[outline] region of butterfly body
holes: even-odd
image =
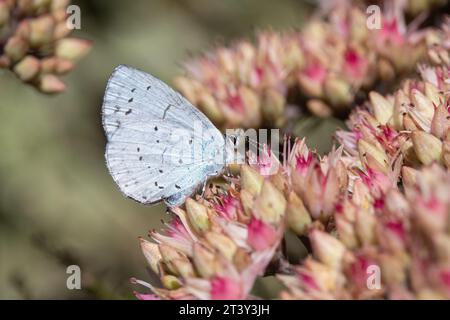
[[[148,204],[164,201],[170,206],[178,206],[210,177],[221,173],[225,165],[225,139],[218,129],[197,109],[182,96],[158,79],[142,71],[122,65],[115,69],[108,82],[102,108],[103,125],[107,139],[107,143],[105,156],[109,172],[120,189],[125,195],[141,203]]]

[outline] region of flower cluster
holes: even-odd
[[[184,208],[172,209],[175,216],[162,233],[151,232],[152,242],[141,239],[141,246],[151,268],[159,277],[162,288],[134,279],[138,283],[151,288],[152,294],[136,294],[140,299],[252,299],[251,289],[255,280],[270,268],[286,288],[281,294],[282,299],[399,299],[450,298],[450,55],[450,20],[446,18],[442,28],[412,37],[421,39],[420,50],[423,59],[417,68],[419,77],[404,79],[391,95],[371,91],[366,102],[352,111],[347,122],[348,130],[337,130],[336,136],[341,145],[322,157],[306,146],[305,139],[297,138],[291,147],[291,139],[285,138],[282,158],[265,146],[256,154],[249,153],[237,176],[223,178],[224,182],[210,185],[203,196],[187,200]],[[326,95],[329,80],[348,71],[336,63],[322,71],[318,66],[326,60],[317,59],[314,49],[341,48],[338,41],[320,37],[337,33],[368,40],[371,33],[354,27],[348,18],[362,12],[350,5],[344,12],[333,8],[328,22],[309,23],[293,43],[292,36],[262,33],[256,48],[247,42],[241,42],[231,49],[220,48],[216,53],[189,64],[189,76],[177,78],[178,87],[214,121],[225,127],[242,125],[256,128],[263,123],[282,124],[287,91],[296,85],[308,99],[308,106],[315,112],[324,110],[323,105],[338,107],[339,90]],[[414,51],[419,42],[409,42],[411,33],[403,39],[396,23],[377,31],[374,60],[366,65],[372,82],[413,68],[417,60],[407,62],[402,58],[405,48]],[[281,245],[284,233],[289,228],[302,240],[311,253],[297,265],[291,265]],[[342,88],[352,81],[351,88],[367,88],[365,80],[356,85],[357,74],[353,73],[336,88]],[[263,104],[270,91],[279,103],[274,110]],[[312,78],[321,73],[326,81],[315,88]],[[333,23],[344,28],[324,32]],[[368,52],[360,56],[370,60]],[[355,40],[345,45],[355,45]]]
[[[265,148],[258,157],[249,155],[249,165],[243,165],[238,176],[221,185],[210,185],[203,197],[196,200],[188,199],[184,209],[174,208],[175,216],[162,233],[151,232],[152,242],[141,239],[141,246],[151,268],[160,278],[163,288],[158,288],[139,280],[132,280],[151,289],[153,294],[136,294],[140,299],[237,299],[252,298],[250,290],[256,278],[263,275],[270,262],[280,273],[278,277],[287,287],[280,297],[288,299],[403,298],[447,297],[450,292],[445,280],[448,273],[450,226],[450,173],[436,162],[419,170],[403,165],[398,160],[388,172],[368,165],[357,165],[354,157],[343,154],[342,146],[321,157],[309,150],[304,140],[297,139],[292,148],[286,145],[285,159],[282,163]],[[286,228],[290,228],[296,235],[309,238],[313,255],[305,259],[300,266],[291,266],[278,248]],[[402,175],[402,187],[397,186]],[[381,276],[376,279],[373,273]]]
[[[302,55],[296,34],[283,35],[273,32],[262,32],[257,37],[257,44],[254,45],[248,41],[240,41],[231,48],[220,48],[196,60],[186,63],[187,76],[181,76],[175,79],[175,84],[190,101],[197,106],[215,123],[223,128],[243,127],[248,128],[261,126],[264,122],[279,126],[283,126],[285,100],[288,87],[288,78],[291,71],[297,69],[302,60]]]
[[[312,255],[306,259],[301,266],[296,267],[293,275],[279,275],[279,279],[288,287],[281,295],[284,299],[365,299],[372,298],[409,299],[450,298],[450,197],[450,172],[435,164],[410,174],[411,178],[404,182],[404,192],[392,186],[386,192],[383,203],[376,206],[367,206],[359,197],[347,197],[335,215],[338,227],[337,238],[320,230],[312,230],[309,235],[312,245]]]
[[[141,239],[141,248],[151,268],[160,277],[162,288],[157,288],[143,281],[134,279],[133,282],[141,284],[151,289],[153,293],[149,294],[135,293],[139,299],[240,299],[247,298],[256,278],[262,275],[273,258],[283,236],[284,217],[286,202],[280,190],[271,181],[265,181],[255,170],[248,166],[242,166],[240,170],[240,179],[225,189],[214,185],[209,187],[201,200],[187,199],[185,209],[177,208],[173,210],[175,217],[167,224],[165,232],[151,232],[152,242]]]
[[[336,113],[346,112],[353,104],[357,96],[371,88],[380,80],[387,81],[395,80],[413,70],[417,62],[424,57],[426,50],[426,39],[431,30],[416,30],[414,22],[409,28],[406,24],[399,6],[386,6],[378,25],[371,29],[367,27],[368,19],[363,7],[353,6],[342,6],[330,11],[327,15],[327,19],[313,18],[304,27],[301,32],[290,32],[283,34],[270,31],[258,34],[255,45],[248,41],[240,41],[231,47],[221,47],[203,56],[185,64],[185,75],[175,78],[175,85],[192,103],[200,108],[220,128],[241,127],[282,126],[286,120],[286,103],[300,104],[305,98],[307,108],[314,114],[323,117]],[[289,96],[300,97],[298,101],[288,101]]]
[[[370,102],[352,112],[348,121],[349,131],[340,130],[336,134],[346,153],[340,160],[345,164],[348,182],[347,191],[337,195],[341,201],[331,210],[332,231],[313,225],[308,229],[308,237],[311,242],[312,254],[299,266],[295,267],[292,275],[280,274],[279,278],[287,288],[281,295],[284,299],[361,299],[376,298],[399,299],[450,298],[449,276],[450,224],[450,175],[449,171],[450,129],[448,52],[448,21],[447,19],[441,33],[435,34],[427,49],[430,65],[419,65],[420,79],[409,79],[392,95],[384,96],[375,92],[370,92]]]
[[[449,70],[446,65],[432,67],[420,66],[421,80],[406,80],[401,89],[397,90],[393,95],[383,96],[375,92],[370,92],[370,102],[352,112],[348,121],[349,131],[341,130],[336,133],[337,138],[342,144],[347,152],[358,158],[360,163],[383,172],[389,171],[393,163],[400,158],[404,164],[414,167],[419,167],[436,161],[450,168],[449,152],[450,148],[450,116],[448,92],[450,89]]]
[[[31,1],[0,0],[0,68],[11,69],[21,81],[31,84],[43,93],[58,93],[65,90],[65,85],[59,78],[73,69],[75,61],[85,55],[91,48],[90,41],[69,37],[72,31],[66,23],[68,15],[66,11],[70,1],[66,0]]]
[[[326,12],[334,10],[341,6],[348,6],[358,1],[363,2],[368,6],[373,5],[382,5],[388,2],[388,5],[396,6],[404,11],[408,16],[415,17],[421,14],[428,13],[434,10],[437,10],[446,5],[449,2],[446,0],[388,0],[390,1],[382,0],[366,0],[362,1],[358,0],[319,0],[321,10]]]

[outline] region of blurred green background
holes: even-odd
[[[180,72],[180,62],[218,44],[226,44],[239,37],[251,38],[255,30],[267,28],[282,30],[300,25],[311,9],[311,2],[291,0],[276,1],[244,0],[201,0],[131,1],[88,0],[73,2],[81,7],[82,27],[75,35],[94,41],[93,51],[80,62],[74,71],[64,79],[69,88],[65,93],[55,96],[46,96],[23,84],[7,71],[0,71],[0,299],[41,298],[45,299],[102,298],[132,298],[133,286],[127,281],[131,276],[147,279],[146,264],[138,245],[137,237],[146,235],[149,229],[160,227],[165,214],[165,206],[144,207],[122,196],[107,171],[104,159],[105,140],[101,124],[100,110],[106,81],[117,64],[128,64],[149,72],[170,83],[173,76]],[[80,265],[82,274],[82,290],[67,290],[66,285],[66,267],[71,264]],[[260,290],[267,290],[263,283],[258,285]]]

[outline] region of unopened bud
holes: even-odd
[[[38,59],[32,56],[27,56],[24,58],[18,63],[14,66],[14,71],[22,81],[29,81],[35,77],[38,73],[39,72],[40,64]]]
[[[277,90],[269,89],[265,93],[262,104],[263,117],[271,123],[276,123],[282,126],[282,123],[279,123],[280,119],[283,119],[285,100],[284,96]]]
[[[54,21],[50,15],[44,15],[30,21],[30,32],[29,39],[31,47],[38,47],[51,41],[53,37],[54,25],[55,27]]]
[[[386,172],[389,164],[388,158],[385,151],[367,142],[363,139],[358,140],[358,149],[361,161],[363,163],[367,165],[371,168],[382,172]]]
[[[277,224],[283,216],[285,212],[286,206],[286,200],[283,195],[271,182],[265,181],[263,185],[260,193],[256,200],[255,209],[254,211],[256,215],[266,223]]]
[[[75,38],[65,38],[58,41],[56,45],[55,51],[55,55],[61,58],[70,60],[74,61],[79,59],[88,53],[92,46],[91,42],[86,40]]]
[[[189,221],[192,226],[197,233],[201,234],[209,230],[210,226],[210,222],[207,210],[207,208],[203,205],[190,198],[186,199],[186,210]]]
[[[311,217],[304,204],[300,197],[297,196],[295,192],[292,191],[289,195],[287,210],[286,212],[287,216],[287,222],[290,228],[298,235],[304,235],[306,232],[308,227],[312,221]]]
[[[379,123],[383,124],[384,125],[388,123],[392,117],[393,115],[394,108],[394,104],[389,101],[384,97],[378,93],[374,91],[373,91],[369,93],[370,99],[374,112],[375,116]]]
[[[64,83],[56,76],[52,74],[45,74],[40,77],[39,84],[39,88],[42,92],[51,94],[54,93],[58,93],[64,91],[66,87]]]
[[[325,103],[321,100],[317,99],[310,99],[307,103],[307,107],[310,112],[320,118],[327,118],[331,116],[333,112],[331,108]]]
[[[7,56],[13,61],[17,61],[24,57],[27,52],[29,48],[28,43],[20,37],[14,36],[16,37],[13,37],[9,38],[4,48],[4,51]]]
[[[418,171],[417,170],[407,166],[403,166],[402,169],[402,180],[404,185],[410,187],[414,186],[416,184]]]
[[[330,76],[325,82],[325,93],[332,106],[339,107],[343,107],[348,106],[353,99],[353,96],[351,92],[351,87],[349,83],[342,79],[335,78]]]
[[[155,243],[150,242],[142,238],[139,238],[140,242],[140,246],[143,253],[153,272],[158,273],[158,266],[162,258],[162,257],[157,244]]]
[[[159,244],[158,248],[162,258],[162,260],[172,274],[179,275],[178,271],[172,262],[177,259],[179,259],[185,257],[182,253],[178,252],[177,250],[170,246],[165,244]]]
[[[446,105],[443,103],[438,103],[440,104],[436,104],[436,108],[431,124],[431,133],[438,138],[443,138],[445,134],[450,127],[450,114],[447,109]]]
[[[170,290],[174,290],[180,288],[182,284],[180,280],[176,277],[172,275],[164,275],[161,279],[161,281],[164,287]]]
[[[194,246],[193,261],[196,269],[200,276],[207,278],[214,276],[216,269],[217,265],[214,254],[205,248],[201,244],[197,243]]]
[[[224,115],[216,101],[213,96],[209,93],[205,91],[201,91],[199,94],[198,101],[199,106],[201,109],[210,120],[216,124],[220,124],[221,123],[225,120]]]
[[[240,173],[241,175],[241,181],[242,189],[246,190],[251,194],[254,196],[258,195],[260,192],[264,181],[264,177],[261,175],[254,169],[247,165],[243,165],[242,164]]]
[[[226,236],[220,233],[214,232],[209,232],[205,234],[205,237],[211,246],[217,250],[224,256],[229,260],[232,260],[237,248],[236,244],[229,238]]]
[[[340,269],[342,261],[343,256],[346,250],[344,246],[339,240],[328,234],[324,232],[317,230],[313,230],[310,234],[311,245],[313,249],[313,253],[317,258],[319,260],[330,267],[337,269]]]
[[[435,161],[442,161],[442,142],[437,138],[431,134],[421,131],[417,130],[412,132],[411,136],[413,143],[414,149],[418,158],[423,164],[427,165]]]

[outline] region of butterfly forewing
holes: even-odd
[[[125,66],[119,66],[113,73],[108,82],[103,104],[103,123],[108,141],[106,152],[107,165],[114,180],[126,195],[142,203],[153,203],[163,199],[171,205],[177,205],[210,175],[223,168],[223,163],[211,163],[211,157],[223,148],[224,142],[223,136],[204,115],[179,94],[158,79],[139,70]]]

